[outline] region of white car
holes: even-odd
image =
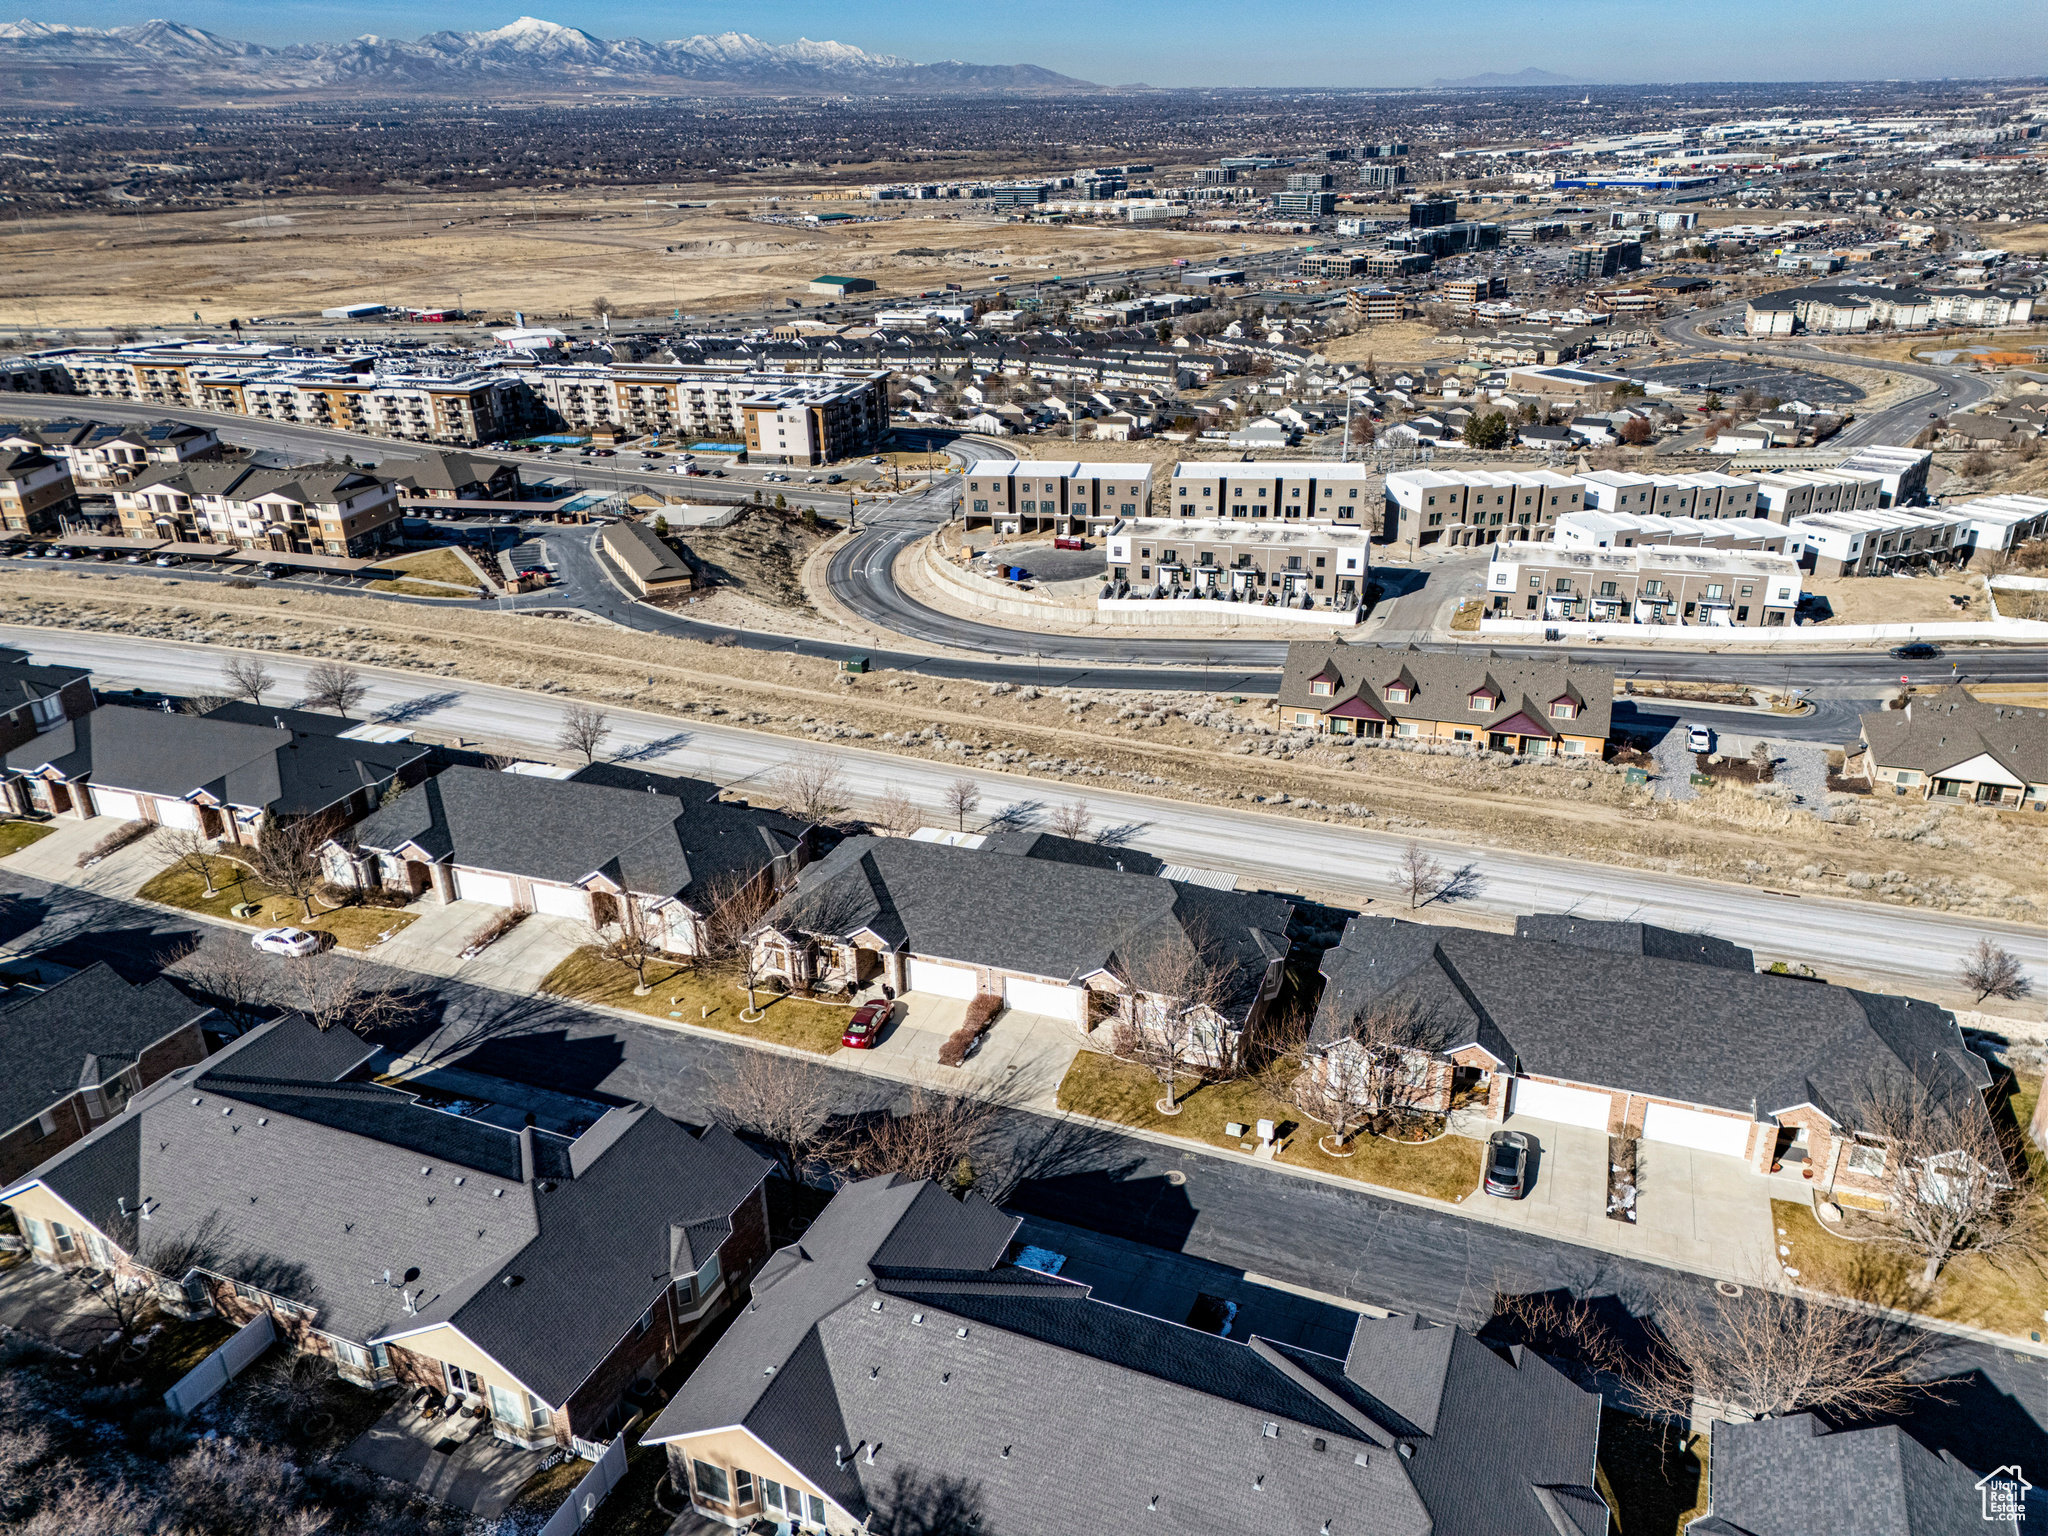
[[[1696,754],[1713,752],[1713,736],[1710,729],[1702,725],[1693,725],[1688,728],[1687,743],[1688,751]]]
[[[292,927],[279,927],[262,931],[252,938],[252,947],[261,952],[288,957],[302,957],[317,953],[322,945],[318,936],[305,930]]]

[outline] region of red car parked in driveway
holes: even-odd
[[[851,1049],[873,1048],[878,1042],[880,1034],[890,1015],[892,1004],[886,1000],[876,1000],[863,1005],[854,1012],[842,1037],[842,1046]]]

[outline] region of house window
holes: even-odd
[[[48,1251],[49,1243],[42,1222],[32,1217],[21,1217],[25,1234],[32,1248],[39,1250]]]
[[[744,1507],[755,1502],[754,1481],[752,1474],[745,1469],[734,1469],[735,1497],[734,1501],[735,1507]]]
[[[1577,711],[1575,704],[1568,700],[1557,700],[1551,705],[1550,713],[1553,718],[1562,719],[1574,719]]]
[[[653,1309],[651,1305],[641,1316],[636,1327],[640,1333],[644,1333],[651,1328],[653,1321]]]
[[[973,510],[978,513],[986,513],[989,509],[989,505],[987,499],[977,499],[973,501]]]
[[[1318,679],[1311,682],[1311,693],[1315,695],[1326,696],[1332,691],[1329,681]]]
[[[692,1466],[694,1483],[699,1496],[721,1505],[730,1502],[729,1478],[723,1469],[693,1458]]]
[[[1297,711],[1294,716],[1294,723],[1298,725],[1306,725],[1310,723],[1311,718],[1309,714],[1305,712]]]
[[[1852,1173],[1874,1177],[1883,1173],[1886,1161],[1885,1149],[1881,1146],[1860,1142],[1851,1146],[1847,1158],[1847,1168]]]
[[[1725,595],[1725,586],[1720,583],[1711,583],[1706,586],[1704,595],[1705,599],[1710,601],[1723,599]]]
[[[501,1422],[524,1428],[524,1417],[520,1400],[504,1388],[491,1384],[488,1389],[493,1418]]]
[[[1410,693],[1408,687],[1396,685],[1388,688],[1385,695],[1387,700],[1394,703],[1405,703],[1409,701]]]
[[[760,1502],[764,1507],[779,1511],[785,1511],[785,1490],[778,1482],[764,1477],[759,1480],[760,1494]]]
[[[1484,691],[1471,694],[1468,699],[1468,707],[1473,710],[1482,711],[1489,710],[1494,707],[1494,697]]]
[[[551,1425],[551,1411],[548,1406],[532,1395],[527,1393],[526,1398],[528,1413],[531,1424],[536,1430],[548,1430]]]
[[[810,1523],[821,1528],[825,1527],[827,1520],[825,1502],[821,1497],[814,1494],[804,1494],[803,1498],[806,1507],[805,1514]]]
[[[1651,580],[1645,583],[1645,595],[1653,598],[1662,596],[1664,589],[1664,584],[1659,580]]]

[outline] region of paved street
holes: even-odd
[[[1285,891],[1315,889],[1361,903],[1386,900],[1398,886],[1398,866],[1411,839],[1337,823],[1312,822],[1217,806],[1160,800],[1107,787],[1105,780],[1077,779],[1072,787],[981,770],[614,709],[610,750],[647,767],[690,773],[738,788],[773,784],[775,774],[796,754],[824,753],[837,761],[856,804],[871,804],[897,791],[932,809],[955,779],[970,776],[983,791],[979,815],[1029,825],[1043,819],[1052,803],[1079,795],[1089,800],[1097,829],[1120,828],[1129,843],[1174,862],[1235,870],[1245,883]],[[2037,928],[1769,891],[1497,849],[1444,848],[1443,856],[1469,863],[1477,882],[1471,906],[1501,913],[1574,911],[1584,916],[1647,920],[1687,931],[1700,927],[1757,950],[1760,957],[1851,967],[1861,974],[1913,980],[1949,976],[1980,935],[1991,931],[2048,984],[2048,934]],[[430,732],[522,743],[551,754],[566,705],[552,697],[501,687],[364,668],[366,714],[404,719]],[[40,660],[90,666],[103,687],[138,685],[190,693],[217,688],[224,649],[93,633],[0,626],[0,635]],[[308,664],[265,652],[284,696],[300,686]]]
[[[1012,1211],[1167,1250],[1228,1271],[1355,1302],[1477,1324],[1497,1289],[1568,1288],[1640,1303],[1663,1287],[1705,1282],[1514,1228],[1463,1219],[1449,1210],[1294,1176],[1263,1163],[1184,1149],[1028,1112],[1002,1114],[985,1163],[992,1176],[1016,1178]],[[714,1115],[716,1088],[744,1045],[600,1014],[550,999],[506,994],[437,977],[419,977],[422,1022],[392,1049],[446,1066],[602,1102],[642,1101],[699,1124]],[[2011,1460],[2048,1465],[2048,1362],[1971,1341],[1944,1337],[1936,1343],[1928,1369],[1958,1380],[1915,1408],[1915,1433],[1978,1467]],[[74,963],[105,955],[137,976],[193,947],[246,942],[243,936],[95,894],[24,877],[0,865],[0,945],[56,948]],[[868,1076],[837,1074],[849,1110],[894,1100],[901,1090]]]

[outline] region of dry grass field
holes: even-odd
[[[459,305],[498,316],[522,309],[531,320],[587,317],[593,298],[607,297],[621,316],[745,308],[796,296],[809,308],[808,280],[825,272],[870,277],[883,295],[913,293],[945,284],[1077,275],[1181,258],[1197,263],[1235,253],[1240,241],[1268,249],[1284,239],[1102,227],[1022,225],[974,213],[900,215],[881,222],[819,227],[762,223],[745,216],[770,205],[766,195],[697,209],[671,206],[692,199],[689,189],[648,188],[487,199],[395,195],[371,199],[312,198],[198,213],[8,221],[0,233],[0,323],[40,326],[168,325],[262,315],[316,317],[322,308],[361,301],[420,307]],[[872,212],[881,204],[812,199],[798,188],[781,196],[778,212]]]

